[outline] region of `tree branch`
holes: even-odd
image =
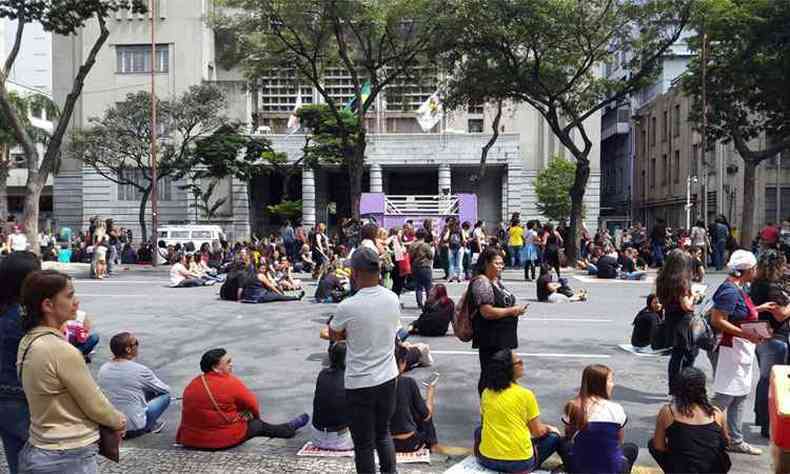
[[[19,7],[17,14],[17,29],[13,45],[6,59],[0,78],[0,84],[4,84],[15,62],[21,47],[21,44],[26,23],[25,21],[23,7]]]
[[[497,140],[500,134],[499,127],[503,109],[503,100],[499,99],[497,103],[497,112],[492,123],[492,135],[486,144],[482,147],[480,164],[478,174],[479,183],[484,178],[486,171],[486,164],[488,153]]]

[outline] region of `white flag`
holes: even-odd
[[[426,132],[431,130],[436,124],[440,122],[443,116],[443,108],[437,91],[428,98],[418,109],[416,118],[422,130]]]
[[[302,105],[301,100],[301,94],[297,92],[297,97],[295,105],[291,115],[289,117],[287,124],[288,130],[294,130],[300,128],[300,122],[298,117],[296,114],[298,110]]]

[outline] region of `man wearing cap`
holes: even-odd
[[[395,451],[389,428],[391,418],[395,410],[396,380],[399,374],[394,355],[394,345],[395,335],[400,326],[400,300],[394,293],[379,285],[379,256],[373,249],[360,246],[351,257],[352,279],[358,292],[340,303],[337,311],[329,326],[330,337],[334,340],[345,340],[347,345],[346,369],[344,380],[347,400],[351,416],[351,433],[354,444],[356,470],[360,473],[375,473],[374,447],[378,454],[381,472],[396,472]]]
[[[742,327],[743,322],[758,322],[758,312],[770,312],[777,318],[782,318],[781,309],[775,302],[769,302],[756,307],[743,287],[755,278],[757,260],[752,253],[744,250],[737,250],[731,255],[728,265],[730,275],[719,287],[714,294],[711,323],[722,335],[717,354],[711,354],[711,361],[714,368],[713,390],[715,394],[712,400],[713,404],[727,413],[727,421],[730,437],[729,451],[759,456],[763,451],[745,442],[741,427],[747,399],[752,389],[755,346],[764,340],[761,336],[745,331]]]

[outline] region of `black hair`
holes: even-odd
[[[508,349],[503,349],[494,353],[489,362],[487,371],[483,380],[483,388],[492,390],[498,392],[507,388],[512,384],[514,376],[514,368],[512,351]]]
[[[495,248],[489,246],[484,249],[480,256],[478,260],[476,269],[475,273],[478,275],[485,273],[486,266],[493,262],[497,257],[502,257],[501,252]]]
[[[688,417],[693,417],[693,410],[695,405],[700,407],[708,416],[714,416],[715,410],[708,397],[706,389],[706,376],[703,371],[695,367],[689,367],[682,370],[675,378],[671,388],[671,393],[674,398],[674,405],[682,414]]]
[[[0,313],[4,313],[10,306],[19,303],[21,295],[21,291],[24,280],[31,273],[41,269],[41,264],[39,259],[34,253],[27,251],[19,251],[12,253],[0,262]]]
[[[42,325],[44,316],[41,310],[41,306],[44,301],[54,297],[66,288],[71,278],[67,275],[54,270],[41,270],[30,273],[25,279],[21,291],[21,298],[25,311],[22,321],[22,327],[25,333],[38,326]]]
[[[655,293],[650,293],[646,298],[646,307],[649,309],[651,307],[652,303],[657,297]]]
[[[346,355],[347,349],[345,341],[338,341],[332,345],[329,351],[329,355],[330,367],[337,370],[344,370],[346,367],[345,363],[346,361]]]
[[[363,226],[360,232],[360,238],[363,239],[376,240],[379,227],[375,224],[369,223]]]
[[[417,228],[415,235],[418,240],[422,239],[423,240],[427,237],[428,233],[425,229],[421,228],[419,228],[418,230]]]
[[[227,351],[223,348],[216,348],[208,351],[202,355],[200,363],[200,367],[202,372],[207,373],[211,372],[214,368],[227,353]]]
[[[117,334],[112,337],[109,344],[111,351],[115,357],[120,358],[126,356],[126,350],[129,346],[129,342],[131,338],[131,333],[127,332],[122,332]]]
[[[476,228],[481,227],[482,227],[483,223],[483,221],[479,220],[475,223],[474,227]]]

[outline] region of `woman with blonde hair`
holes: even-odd
[[[565,436],[569,442],[568,460],[570,465],[565,467],[570,473],[590,472],[629,473],[638,455],[638,447],[632,443],[623,443],[624,434],[623,429],[627,421],[627,417],[621,405],[611,400],[614,383],[612,370],[604,365],[595,364],[586,367],[583,372],[579,394],[573,399],[567,402],[564,409]]]

